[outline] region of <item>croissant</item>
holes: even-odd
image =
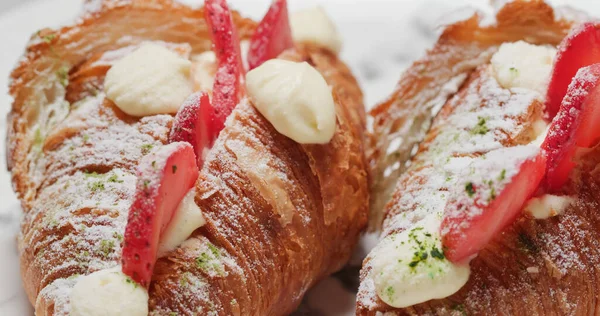
[[[136,185],[136,167],[146,154],[166,144],[174,116],[162,114],[137,118],[126,114],[103,94],[104,77],[114,61],[143,42],[157,42],[182,55],[199,54],[212,48],[203,8],[195,9],[166,0],[106,1],[94,5],[90,2],[87,12],[72,26],[55,30],[43,29],[33,36],[22,59],[11,75],[10,91],[14,101],[8,120],[8,163],[16,193],[21,201],[24,214],[18,244],[22,277],[29,300],[34,305],[36,315],[69,315],[71,291],[79,279],[92,272],[117,266],[120,262],[124,231]],[[324,144],[300,144],[281,134],[245,99],[235,108],[206,157],[196,184],[195,202],[202,211],[207,224],[193,232],[183,246],[157,260],[148,290],[150,315],[281,315],[293,312],[308,289],[321,279],[341,268],[349,258],[367,219],[368,198],[367,163],[363,151],[365,119],[361,92],[350,70],[330,51],[315,44],[299,44],[279,57],[291,61],[306,61],[321,73],[330,87],[335,101],[336,130],[331,142]],[[255,23],[234,12],[233,17],[240,38],[249,39],[256,27]],[[283,212],[291,212],[291,221],[285,225],[281,220]],[[212,256],[209,266],[200,264],[203,255]],[[280,179],[265,184],[262,179]]]
[[[491,60],[503,43],[522,41],[546,47],[556,47],[574,27],[589,18],[582,14],[554,9],[543,1],[508,1],[498,10],[494,23],[483,23],[479,14],[446,27],[435,46],[405,72],[393,94],[370,112],[374,119],[374,133],[369,140],[368,157],[373,167],[373,178],[371,227],[383,229],[379,247],[385,250],[384,240],[401,235],[429,214],[444,210],[444,199],[453,193],[445,184],[453,182],[456,175],[471,176],[467,173],[432,174],[432,166],[439,164],[444,153],[449,153],[448,160],[483,156],[497,147],[506,152],[534,141],[536,121],[544,119],[544,100],[541,94],[530,94],[531,90],[503,88],[494,78]],[[596,145],[581,155],[569,183],[560,189],[561,193],[574,199],[560,215],[545,219],[537,219],[525,212],[498,234],[470,262],[470,276],[458,291],[415,303],[394,307],[389,304],[396,288],[378,288],[376,264],[384,254],[376,249],[368,255],[363,264],[356,311],[360,315],[581,315],[597,314],[598,309],[600,274],[598,268],[600,253],[597,246],[600,218],[598,214],[600,177],[598,173],[599,149]],[[446,249],[432,249],[432,253],[415,251],[415,261],[403,263],[413,267],[422,265],[421,260],[443,260]],[[476,195],[475,186],[467,184],[459,188],[463,195]],[[504,179],[502,171],[497,178],[495,173],[488,174],[490,183]],[[513,156],[505,155],[503,159],[508,162]],[[490,199],[498,198],[492,190]],[[431,277],[435,279],[437,271],[432,271]]]

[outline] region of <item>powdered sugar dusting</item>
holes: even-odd
[[[54,303],[54,316],[68,316],[70,313],[69,309],[70,303],[70,294],[72,289],[75,285],[79,277],[78,275],[73,275],[75,276],[69,278],[63,279],[58,279],[53,282],[41,290],[39,294],[37,299],[36,306],[38,306],[42,300],[50,303]]]
[[[407,224],[423,219],[426,215],[442,210],[448,197],[446,191],[456,185],[464,169],[471,165],[476,157],[484,153],[501,148],[521,134],[526,133],[529,127],[523,123],[536,106],[540,106],[538,94],[534,91],[523,89],[512,92],[506,89],[502,89],[494,79],[490,77],[488,66],[478,70],[478,78],[474,78],[465,89],[450,100],[446,106],[448,111],[452,111],[451,115],[443,113],[437,118],[432,127],[435,138],[423,144],[419,153],[413,160],[411,166],[399,181],[403,193],[390,208],[384,224],[384,236],[391,232],[405,229]],[[393,214],[404,213],[400,210],[412,210],[399,218]],[[404,222],[404,217],[411,220]]]
[[[463,168],[454,173],[458,179],[456,183],[450,190],[451,197],[444,210],[445,221],[442,226],[441,235],[445,236],[451,234],[455,236],[459,234],[463,236],[462,231],[470,226],[473,220],[481,215],[485,207],[489,206],[504,189],[509,185],[520,170],[524,162],[533,160],[540,154],[540,149],[536,146],[529,145],[503,148],[493,150],[471,161],[467,168]]]
[[[399,179],[395,195],[387,207],[387,214],[383,226],[382,238],[391,234],[406,230],[430,214],[441,214],[453,191],[460,186],[464,189],[464,179],[476,178],[482,182],[491,176],[498,177],[504,168],[502,183],[506,183],[518,171],[505,160],[509,154],[519,160],[527,159],[539,152],[539,148],[532,146],[504,147],[518,145],[517,140],[527,143],[536,137],[531,134],[531,115],[541,115],[539,109],[541,105],[539,93],[526,89],[503,89],[493,77],[489,65],[478,67],[467,83],[441,110],[434,122],[427,138],[421,145],[407,170]],[[373,307],[377,300],[371,274],[370,261],[367,261],[359,295],[360,304]],[[376,252],[377,248],[369,254],[368,258],[387,254]],[[494,192],[489,189],[480,193],[489,196]]]
[[[108,173],[103,174],[80,172],[59,178],[55,183],[45,188],[41,193],[33,207],[25,216],[24,223],[32,223],[23,229],[19,244],[29,246],[25,248],[20,248],[21,256],[35,256],[34,264],[41,269],[41,274],[46,277],[40,281],[43,290],[39,295],[44,295],[56,304],[56,308],[67,310],[68,306],[61,304],[68,302],[68,294],[74,283],[55,277],[86,274],[117,265],[120,258],[121,243],[127,219],[127,212],[131,201],[125,197],[132,195],[134,190],[136,177],[123,169],[115,169]],[[44,288],[44,284],[49,282],[53,285]]]
[[[373,123],[374,137],[371,147],[372,151],[367,153],[372,161],[373,182],[372,187],[370,223],[371,228],[377,228],[382,222],[384,214],[383,209],[392,194],[399,177],[406,169],[405,162],[411,158],[411,150],[424,139],[430,127],[432,118],[437,114],[437,110],[455,93],[471,71],[478,66],[488,61],[495,49],[483,49],[476,45],[470,46],[466,44],[458,52],[451,46],[442,45],[436,47],[422,60],[415,63],[401,79],[396,89],[395,95],[378,107],[387,108],[378,114]],[[415,87],[414,82],[418,82],[420,86]],[[452,67],[444,67],[451,63]]]
[[[259,190],[265,199],[272,203],[273,208],[280,216],[280,221],[284,226],[290,223],[295,213],[295,208],[288,195],[285,189],[284,183],[289,181],[286,174],[275,169],[269,166],[272,160],[267,156],[258,152],[244,142],[236,140],[231,140],[226,142],[226,147],[236,155],[238,164]]]

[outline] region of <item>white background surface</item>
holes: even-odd
[[[337,0],[288,0],[291,11],[318,4],[322,5],[334,19],[344,38],[344,47],[342,58],[347,61],[357,76],[365,92],[367,107],[371,106],[391,92],[402,70],[413,60],[419,57],[436,40],[436,29],[462,6],[469,5],[476,6],[488,12],[492,12],[486,0]],[[80,11],[82,0],[0,0],[0,315],[31,315],[32,311],[22,289],[15,243],[15,236],[18,229],[19,205],[11,189],[9,173],[5,171],[5,117],[10,107],[11,100],[8,94],[8,76],[31,34],[44,27],[55,27],[69,23]],[[337,303],[326,305],[315,303],[322,314],[329,315],[352,314],[354,307],[354,296],[329,297],[339,284],[325,282],[316,288],[308,298],[309,303],[320,297],[327,297],[327,301]],[[268,7],[270,0],[229,0],[231,6],[249,17],[259,19]],[[565,2],[581,8],[593,15],[600,16],[600,1],[594,0],[553,1]],[[183,2],[197,5],[203,1],[187,0]]]

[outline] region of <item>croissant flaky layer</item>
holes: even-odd
[[[416,62],[403,76],[396,92],[384,103],[374,109],[376,143],[370,157],[385,167],[388,134],[409,135],[398,126],[415,122],[415,115],[430,111],[429,102],[443,95],[443,105],[429,130],[419,138],[423,141],[405,172],[388,192],[393,194],[375,226],[382,225],[384,237],[403,230],[423,217],[423,211],[417,203],[419,194],[432,193],[425,198],[434,199],[439,190],[427,191],[436,176],[429,171],[429,164],[437,148],[431,146],[447,129],[455,127],[451,122],[467,115],[475,109],[482,108],[503,115],[501,129],[489,131],[500,136],[494,146],[512,146],[528,143],[533,121],[540,118],[542,107],[541,100],[525,96],[523,91],[501,89],[496,81],[490,77],[488,62],[501,43],[522,40],[535,44],[556,46],[577,21],[568,19],[541,1],[510,1],[498,12],[495,25],[481,27],[477,16],[447,27],[435,47],[421,60]],[[364,315],[475,315],[590,315],[598,313],[600,274],[599,265],[600,197],[597,193],[600,186],[600,148],[596,148],[581,156],[578,169],[571,184],[566,187],[564,194],[574,196],[575,200],[562,215],[544,220],[536,220],[523,216],[503,232],[471,261],[471,276],[466,285],[454,295],[444,299],[433,300],[404,309],[394,308],[382,302],[375,291],[371,258],[366,259],[363,267],[357,305],[357,314]],[[444,97],[445,84],[454,76],[462,79],[451,97]],[[376,169],[374,183],[384,183]],[[466,148],[456,148],[457,155]],[[480,148],[487,144],[475,143]],[[517,116],[514,109],[521,109]]]
[[[169,114],[136,118],[125,115],[102,94],[104,75],[117,56],[144,41],[158,42],[181,54],[197,54],[210,49],[211,44],[201,9],[196,10],[164,0],[105,1],[83,16],[77,24],[57,31],[43,30],[34,36],[23,59],[12,74],[11,93],[15,100],[9,118],[8,142],[9,162],[15,189],[22,202],[24,216],[18,241],[23,281],[37,315],[69,315],[71,289],[81,276],[119,264],[124,229],[135,188],[137,164],[143,156],[166,143],[173,119]],[[301,45],[280,57],[290,60],[306,61],[320,71],[331,87],[336,104],[337,124],[335,136],[330,143],[323,145],[301,145],[280,134],[245,99],[238,105],[209,153],[197,184],[196,201],[208,222],[178,248],[157,262],[149,292],[151,314],[281,315],[294,311],[308,288],[320,279],[342,267],[348,259],[366,222],[368,193],[366,163],[363,153],[363,133],[365,122],[361,91],[348,68],[329,52],[316,47]],[[256,24],[234,14],[240,38],[248,38]],[[292,219],[288,225],[280,218],[291,213]]]

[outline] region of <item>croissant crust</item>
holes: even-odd
[[[156,41],[182,54],[196,54],[209,50],[211,43],[202,9],[194,9],[166,0],[88,2],[88,10],[73,26],[55,30],[42,30],[33,36],[22,59],[12,73],[10,91],[14,101],[8,120],[8,160],[15,189],[22,203],[24,214],[18,246],[25,289],[38,315],[69,315],[69,293],[80,276],[119,264],[123,234],[136,182],[135,171],[139,160],[147,153],[166,143],[173,120],[171,115],[157,115],[138,118],[127,116],[102,94],[102,82],[111,60],[109,52],[118,52],[146,41]],[[336,105],[337,126],[333,141],[324,145],[301,145],[282,135],[245,99],[237,106],[207,157],[196,186],[196,201],[208,222],[177,249],[157,261],[149,292],[151,315],[184,315],[207,314],[230,315],[279,315],[293,312],[308,288],[346,263],[367,220],[368,183],[367,166],[363,151],[364,111],[361,92],[349,69],[330,52],[310,45],[298,45],[280,57],[290,60],[306,61],[320,71],[331,87]],[[234,20],[241,38],[248,39],[256,24],[234,13]],[[283,211],[292,211],[292,220],[288,225],[281,221]]]

